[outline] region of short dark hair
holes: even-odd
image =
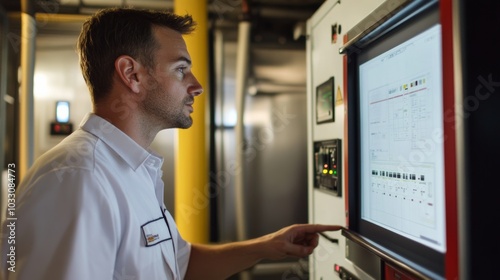
[[[139,61],[151,69],[154,65],[154,59],[153,55],[158,45],[155,40],[152,30],[154,26],[162,26],[170,28],[182,34],[190,34],[195,28],[196,24],[190,15],[181,16],[169,12],[124,8],[110,8],[101,10],[87,20],[83,25],[78,41],[77,47],[80,58],[80,64],[83,76],[89,88],[94,103],[106,95],[110,90],[112,83],[112,76],[114,72],[114,62],[120,55],[128,55]]]

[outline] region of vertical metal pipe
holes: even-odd
[[[4,143],[6,136],[6,104],[5,97],[7,90],[7,47],[8,49],[7,40],[7,16],[5,12],[0,5],[0,170],[3,172],[5,164],[5,160]],[[0,210],[1,215],[0,220],[1,222],[4,216],[2,210],[6,208],[3,204],[4,200],[3,194],[3,173],[0,174]]]
[[[236,159],[238,170],[235,175],[235,196],[236,218],[236,232],[238,240],[243,240],[247,239],[246,219],[245,211],[244,188],[244,144],[244,120],[245,94],[247,85],[250,36],[250,29],[251,25],[249,21],[242,21],[239,23],[238,36],[237,56],[236,65],[236,92],[235,94],[237,118],[235,129],[236,139]]]
[[[237,55],[236,66],[236,91],[235,96],[237,117],[235,129],[236,143],[236,162],[239,169],[235,174],[235,197],[236,235],[238,240],[244,240],[248,238],[248,234],[246,221],[247,216],[245,212],[246,207],[244,182],[245,172],[245,163],[244,152],[245,146],[244,127],[245,97],[247,88],[247,84],[249,64],[249,52],[251,24],[249,20],[249,8],[248,1],[242,0],[242,19],[239,24],[238,29]],[[239,280],[247,280],[251,279],[251,274],[249,270],[239,273]]]
[[[20,181],[33,162],[33,141],[34,129],[33,112],[34,106],[33,87],[34,71],[35,51],[36,29],[36,22],[34,16],[34,4],[27,0],[21,1],[21,79],[19,97],[18,119],[19,121],[19,154],[16,178]]]
[[[214,150],[216,151],[213,156],[216,163],[213,169],[215,173],[224,166],[224,150],[223,148],[225,144],[223,135],[224,133],[224,112],[223,108],[224,102],[224,61],[225,63],[224,54],[224,33],[220,30],[214,30],[214,78],[215,82],[214,93],[214,104],[213,108],[215,115],[213,119],[214,123],[213,127],[215,130],[213,139],[215,146]],[[226,240],[224,230],[226,222],[227,222],[223,215],[226,198],[225,192],[218,189],[217,206],[215,215],[217,216],[217,223],[218,239]],[[222,185],[221,179],[215,178],[217,189]]]

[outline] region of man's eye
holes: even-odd
[[[186,68],[187,67],[180,67],[177,69],[180,73],[184,74],[184,72]]]

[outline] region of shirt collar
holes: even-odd
[[[106,120],[92,113],[88,113],[82,121],[80,125],[80,128],[96,136],[112,149],[134,170],[135,170],[149,158],[150,158],[149,162],[151,162],[156,166],[160,167],[163,161],[163,158],[143,148],[131,138],[122,131]]]

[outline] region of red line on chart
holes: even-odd
[[[370,103],[370,105],[373,104],[386,101],[391,99],[398,98],[402,96],[408,95],[414,93],[424,90],[428,89],[425,87],[417,90],[402,94],[395,96],[394,96],[384,99],[376,101]]]

